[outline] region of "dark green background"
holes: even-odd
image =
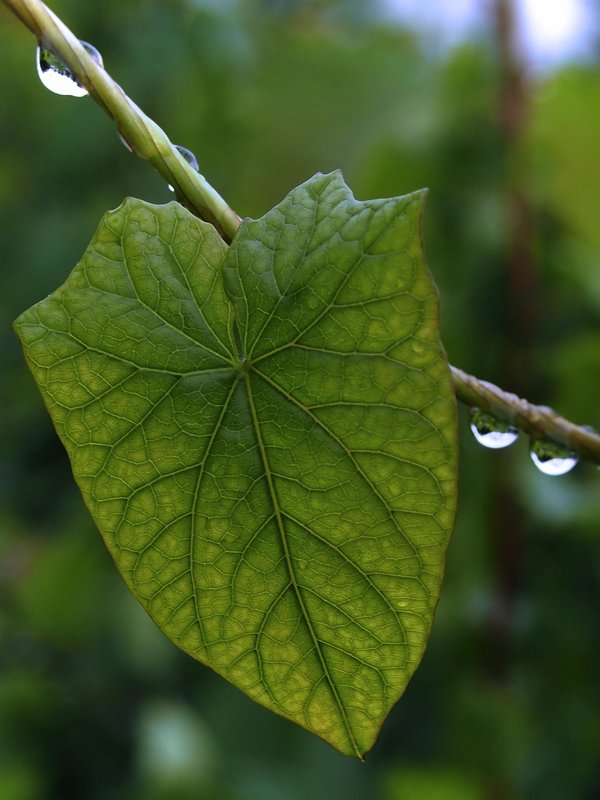
[[[159,176],[121,147],[109,119],[90,101],[52,96],[35,76],[32,36],[0,6],[0,259],[2,439],[0,477],[0,800],[339,800],[502,800],[512,798],[590,800],[600,795],[600,715],[598,611],[600,596],[600,473],[588,463],[563,478],[544,477],[531,465],[525,439],[506,452],[487,451],[473,443],[462,408],[460,512],[432,637],[424,661],[365,764],[356,763],[257,706],[164,640],[124,588],[78,495],[65,458],[10,329],[11,320],[62,282],[85,248],[103,212],[131,194],[157,203],[172,199]],[[600,75],[599,64],[567,68],[530,82],[528,125],[514,142],[501,125],[499,47],[494,30],[446,55],[406,31],[380,25],[367,2],[240,2],[237,12],[209,12],[191,0],[84,3],[66,0],[52,6],[78,34],[100,48],[110,73],[174,141],[195,151],[204,174],[242,215],[258,216],[316,171],[340,167],[360,200],[430,187],[425,234],[429,263],[440,289],[444,340],[451,362],[557,409],[577,422],[600,426]],[[511,210],[525,201],[523,241],[533,256],[521,265],[510,256]]]

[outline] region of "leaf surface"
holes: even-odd
[[[259,220],[246,220],[229,250],[210,225],[201,222],[176,203],[156,206],[132,199],[106,215],[82,259],[63,286],[19,318],[15,326],[87,504],[127,584],[158,625],[181,649],[208,665],[259,702],[322,737],[342,752],[361,757],[373,744],[387,713],[403,692],[425,649],[442,578],[446,546],[454,520],[457,470],[455,404],[447,363],[438,335],[438,300],[421,251],[420,224],[423,194],[358,203],[338,173],[312,177]]]

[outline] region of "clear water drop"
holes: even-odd
[[[175,145],[175,149],[180,153],[187,162],[195,171],[199,171],[199,165],[196,157],[194,153],[188,149],[179,145]]]
[[[120,132],[118,134],[119,139],[123,145],[130,153],[134,152],[132,148]]]
[[[71,71],[55,54],[38,42],[36,53],[37,70],[41,81],[46,88],[59,95],[81,97],[85,96],[89,93],[77,80]],[[103,66],[102,56],[94,46],[81,40],[82,46],[91,57],[99,66]]]
[[[182,146],[174,145],[175,149],[180,153],[185,160],[195,171],[199,172],[199,165],[196,157],[194,153],[188,149]],[[169,190],[173,192],[175,191],[172,185],[168,184]]]
[[[475,439],[482,445],[488,448],[497,449],[508,447],[516,441],[519,435],[519,430],[507,423],[494,417],[494,416],[483,412],[479,409],[472,409],[470,426]]]
[[[538,440],[533,442],[530,452],[531,459],[537,468],[546,475],[556,476],[563,475],[571,471],[575,467],[578,462],[578,456],[567,448],[552,442]]]

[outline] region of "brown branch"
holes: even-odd
[[[486,381],[481,380],[451,365],[451,370],[457,398],[462,402],[472,407],[477,407],[527,433],[534,439],[546,439],[566,447],[584,459],[600,465],[600,435],[590,429],[576,425],[547,407],[535,405]]]

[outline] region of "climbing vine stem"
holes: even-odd
[[[149,161],[174,188],[179,201],[197,216],[212,223],[227,242],[231,241],[240,224],[240,218],[201,174],[192,168],[177,150],[164,131],[139,108],[103,68],[93,60],[75,35],[41,0],[2,0],[45,47],[55,54],[71,71],[78,81],[114,121],[121,135],[135,154]],[[521,429],[535,439],[548,439],[567,447],[581,457],[600,465],[600,435],[592,430],[575,425],[549,408],[538,406],[451,366],[451,370],[457,398],[468,405],[477,407]]]
[[[205,178],[190,166],[171,142],[165,132],[136,105],[106,71],[103,67],[96,63],[69,28],[40,0],[2,0],[46,48],[56,55],[69,69],[79,82],[114,121],[121,135],[134,153],[150,162],[173,187],[180,202],[196,215],[214,224],[226,241],[230,242],[241,220]]]
[[[472,407],[477,407],[490,414],[517,427],[528,434],[534,439],[547,439],[563,445],[587,460],[600,464],[600,435],[591,429],[579,426],[560,416],[551,408],[535,405],[486,381],[481,380],[451,365],[452,374],[457,398],[464,403]]]

